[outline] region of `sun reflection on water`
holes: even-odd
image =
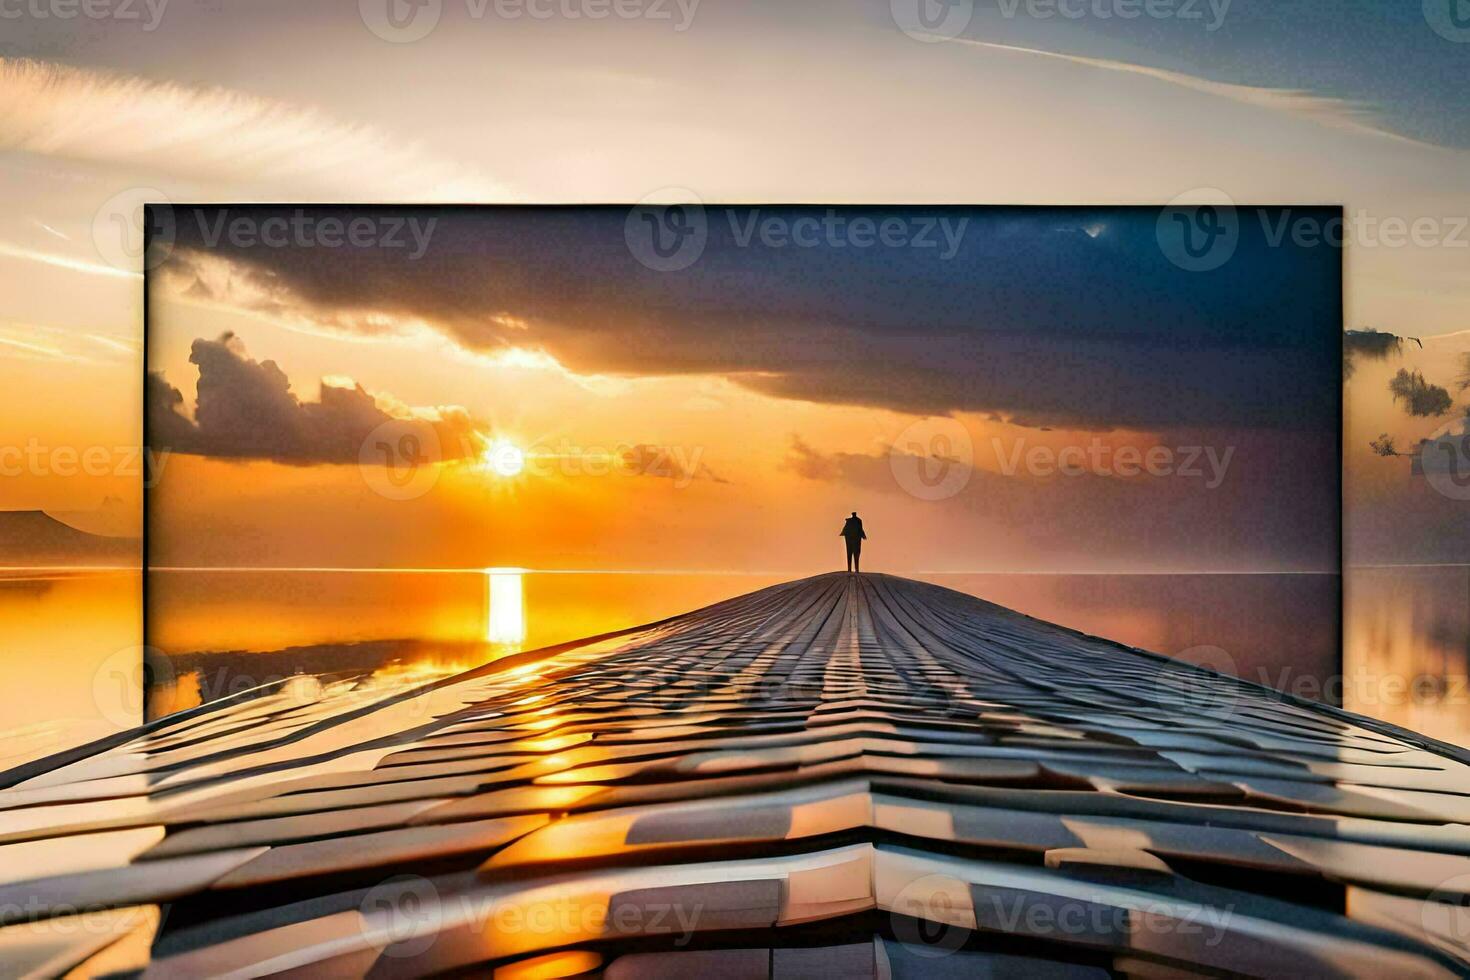
[[[485,638],[488,643],[518,646],[524,643],[527,635],[522,571],[516,569],[486,569],[486,623]]]

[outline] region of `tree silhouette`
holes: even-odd
[[[1446,415],[1454,405],[1454,400],[1447,388],[1427,382],[1421,371],[1401,367],[1387,385],[1391,395],[1410,417],[1434,418]],[[1406,338],[1375,330],[1346,331],[1344,345],[1344,377],[1351,377],[1353,357],[1359,356],[1380,361],[1401,352],[1404,340],[1414,340],[1422,350],[1423,344],[1416,338]],[[1421,456],[1430,440],[1422,439],[1412,452],[1398,450],[1395,435],[1383,433],[1368,443],[1375,454],[1384,457],[1406,457],[1412,459]],[[1470,355],[1462,355],[1461,370],[1456,386],[1460,393],[1470,388]],[[1465,416],[1470,419],[1470,406],[1465,407]]]

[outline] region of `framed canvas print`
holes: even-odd
[[[146,626],[150,724],[95,771],[143,775],[158,836],[130,866],[144,891],[169,885],[181,914],[160,929],[152,955],[176,973],[262,970],[282,957],[315,970],[423,974],[492,968],[509,976],[804,975],[814,967],[870,977],[998,970],[1104,973],[1451,970],[1442,927],[1389,928],[1403,890],[1442,887],[1405,823],[1462,820],[1459,750],[1343,707],[1341,544],[1342,261],[1336,208],[705,205],[685,203],[578,207],[178,206],[150,211],[146,396]]]

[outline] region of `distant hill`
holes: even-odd
[[[0,511],[0,566],[78,565],[117,565],[138,563],[141,555],[141,540],[134,537],[111,537],[84,532],[62,522],[39,510]]]

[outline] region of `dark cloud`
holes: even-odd
[[[475,455],[485,443],[475,421],[461,408],[440,408],[410,416],[389,414],[362,386],[342,387],[322,383],[318,401],[302,401],[291,389],[290,380],[273,360],[257,361],[249,357],[239,338],[227,333],[215,341],[195,339],[189,361],[198,367],[197,401],[193,420],[183,414],[184,396],[158,373],[148,375],[146,407],[150,448],[212,457],[267,460],[294,465],[359,462],[365,445],[374,434],[393,443],[389,451],[396,451],[398,440],[412,439],[416,460],[430,462]]]
[[[188,452],[198,438],[197,426],[183,414],[184,398],[181,392],[166,381],[161,373],[149,371],[146,377],[145,407],[150,448],[158,449],[175,448]]]
[[[707,209],[707,239],[699,259],[683,271],[659,272],[637,261],[625,235],[626,208],[470,209],[411,212],[439,219],[420,259],[407,248],[267,247],[212,239],[221,209],[178,209],[178,248],[164,272],[178,290],[205,288],[200,261],[206,253],[228,261],[234,295],[251,294],[254,304],[346,330],[381,330],[381,315],[432,323],[472,350],[518,347],[545,351],[576,372],[626,375],[722,373],[755,390],[786,398],[890,408],[917,414],[982,411],[1030,424],[1090,428],[1243,425],[1334,432],[1341,351],[1340,252],[1328,246],[1304,248],[1267,241],[1270,222],[1243,208],[1235,255],[1218,270],[1192,273],[1172,265],[1158,245],[1154,209],[838,209],[845,229],[853,219],[903,219],[911,241],[925,228],[935,247],[858,246],[838,233],[833,246],[767,245],[749,222],[827,220],[829,208]],[[230,215],[291,216],[293,208],[230,209]],[[951,255],[940,221],[959,234]],[[319,208],[315,216],[365,213]]]

